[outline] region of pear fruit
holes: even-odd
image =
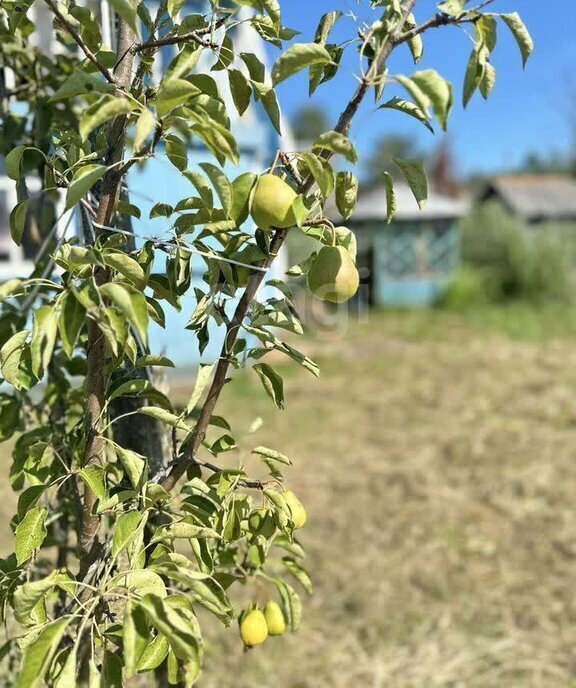
[[[257,226],[263,230],[268,230],[272,228],[288,228],[296,225],[296,220],[292,206],[298,195],[290,185],[279,177],[272,174],[264,174],[259,177],[255,187],[251,202],[251,215]]]
[[[268,628],[265,616],[260,610],[254,609],[246,614],[241,623],[240,628],[241,637],[246,647],[253,647],[262,643],[268,638]]]
[[[264,614],[268,629],[269,636],[280,636],[286,631],[286,622],[281,607],[274,601],[269,601],[265,607]]]
[[[306,524],[307,518],[306,510],[300,501],[292,491],[288,490],[283,493],[283,496],[290,510],[295,529],[300,529]]]
[[[322,300],[338,303],[346,302],[357,292],[359,284],[359,275],[354,261],[348,250],[341,246],[324,246],[318,253],[309,270],[307,279],[309,288],[314,295]]]

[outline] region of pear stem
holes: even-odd
[[[331,231],[332,239],[332,246],[336,246],[337,238],[336,229],[332,221],[327,218],[320,218],[316,220],[309,220],[304,223],[304,226],[314,227],[315,226],[324,226],[328,227]]]

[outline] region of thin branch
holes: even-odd
[[[90,49],[79,34],[59,10],[56,4],[53,0],[44,0],[53,13],[71,36],[87,57],[98,69],[101,72],[108,82],[117,86],[119,85],[119,83],[115,76],[100,62],[96,56]]]
[[[228,370],[230,362],[229,353],[237,339],[238,333],[247,314],[253,299],[263,280],[265,273],[259,272],[252,275],[227,328],[215,374],[196,426],[190,440],[184,447],[177,464],[167,471],[165,468],[154,480],[162,485],[167,491],[171,491],[193,463],[205,437],[208,426],[221,393],[227,381]],[[335,131],[344,134],[348,133],[352,120],[371,86],[371,78],[382,69],[394,48],[396,34],[392,34],[383,44],[367,75],[362,79],[353,96],[338,120]],[[276,257],[286,238],[288,229],[277,229],[273,234],[268,255],[261,266],[268,269]],[[298,186],[298,192],[304,195],[308,194],[314,185],[314,178],[310,173]],[[402,20],[398,26],[402,27],[418,0],[406,0],[402,8]],[[332,155],[331,151],[323,150],[322,157],[327,161]]]
[[[193,42],[204,48],[215,48],[219,45],[211,41],[206,41],[197,31],[194,31],[183,34],[170,36],[136,44],[132,48],[132,52],[136,53],[150,49],[156,49],[161,47]]]
[[[395,40],[395,45],[399,45],[408,41],[430,29],[450,25],[458,25],[466,23],[476,23],[480,17],[477,13],[485,7],[496,1],[494,0],[487,0],[474,7],[466,10],[461,14],[453,16],[440,12],[435,15],[425,22],[398,36]]]

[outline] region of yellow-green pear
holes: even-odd
[[[319,252],[308,271],[308,285],[311,292],[318,298],[335,303],[342,303],[349,300],[357,292],[359,284],[359,275],[351,254],[343,246],[324,246]]]
[[[296,219],[291,207],[298,196],[292,187],[278,176],[271,174],[264,174],[259,177],[254,190],[251,203],[251,214],[254,221],[259,228],[266,230],[273,228],[288,228],[296,225]]]
[[[286,631],[286,622],[281,607],[274,601],[269,601],[266,606],[264,613],[268,629],[269,636],[280,636]]]
[[[307,518],[306,510],[300,501],[292,491],[288,490],[283,493],[283,496],[290,510],[295,529],[300,529],[306,524]]]
[[[246,647],[253,647],[262,643],[268,638],[268,628],[265,616],[260,610],[255,609],[246,614],[241,623],[240,628],[241,637]]]

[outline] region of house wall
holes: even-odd
[[[382,221],[356,227],[359,249],[359,262],[363,265],[368,257],[371,263],[372,274],[366,282],[371,288],[370,302],[377,306],[420,307],[430,306],[441,296],[460,263],[460,247],[459,232],[456,222],[450,219],[417,222],[397,222],[387,225]]]

